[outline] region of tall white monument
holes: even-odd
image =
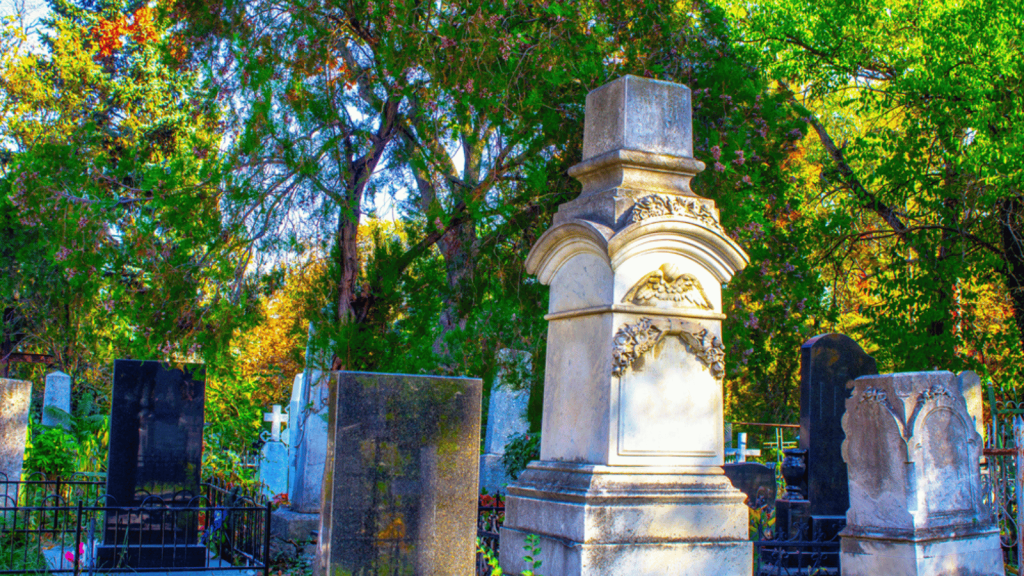
[[[714,202],[693,194],[689,181],[705,167],[693,158],[690,90],[682,85],[628,76],[592,91],[587,97],[583,160],[569,172],[584,185],[580,197],[561,206],[550,229],[539,240],[527,259],[527,270],[551,287],[541,455],[508,489],[506,520],[501,533],[501,566],[515,575],[530,567],[524,564],[523,545],[528,534],[539,534],[541,572],[562,575],[750,575],[753,561],[744,497],[723,474],[723,362],[721,285],[749,263],[746,253],[722,231]]]

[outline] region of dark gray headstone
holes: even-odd
[[[482,383],[477,379],[346,372],[334,373],[330,386],[330,411],[316,570],[317,574],[389,574],[461,576],[475,572],[475,554]]]
[[[723,465],[723,471],[732,483],[734,487],[744,493],[747,497],[746,504],[752,508],[758,508],[775,503],[777,488],[775,469],[760,463],[748,462],[728,463]]]
[[[801,348],[801,381],[800,448],[788,450],[781,470],[787,482],[786,495],[777,501],[776,528],[781,538],[816,539],[832,540],[845,524],[849,498],[847,469],[841,453],[844,436],[842,424],[846,401],[853,389],[846,385],[858,377],[877,373],[876,363],[853,339],[841,334],[824,334],[807,340]],[[822,565],[834,567],[839,558],[836,554]]]
[[[807,498],[811,503],[809,512],[813,515],[826,515],[845,516],[849,503],[847,468],[840,451],[844,437],[841,420],[845,412],[845,403],[853,390],[846,384],[862,375],[877,374],[876,362],[853,339],[841,334],[826,334],[814,337],[805,342],[801,348],[801,383],[800,448],[807,450]]]
[[[145,513],[123,514],[108,512],[104,543],[96,552],[100,567],[122,566],[135,568],[203,566],[205,562],[205,548],[198,544],[198,515],[193,512],[178,512],[176,508],[198,505],[193,499],[200,495],[200,473],[204,416],[204,367],[200,365],[170,365],[154,361],[116,360],[114,365],[107,480],[108,506],[152,506]]]

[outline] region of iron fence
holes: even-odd
[[[32,475],[23,481],[12,481],[0,476],[0,574],[71,574],[165,572],[205,570],[269,575],[270,504],[264,496],[213,482],[202,482],[199,496],[180,492],[169,500],[144,495],[137,505],[121,506],[105,493],[105,482],[77,477],[49,480],[39,475]]]
[[[476,576],[490,576],[492,571],[486,557],[498,558],[500,533],[500,528],[503,523],[505,511],[503,498],[500,494],[494,497],[486,496],[489,500],[484,501],[485,496],[481,498],[481,503],[478,508],[477,531],[477,537],[478,547],[476,569]]]

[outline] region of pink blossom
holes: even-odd
[[[721,149],[717,144],[710,149],[710,152],[714,160],[719,160],[721,156]]]
[[[722,172],[725,170],[725,166],[719,162],[715,162],[714,165],[714,170],[717,172]]]

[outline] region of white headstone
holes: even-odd
[[[25,446],[27,439],[28,421],[32,382],[0,378],[0,481],[16,482],[20,480],[23,466]]]
[[[587,95],[582,161],[568,172],[583,183],[580,197],[560,206],[551,228],[537,241],[527,258],[526,269],[550,289],[540,462],[533,462],[508,489],[506,517],[501,533],[500,565],[508,574],[527,570],[522,551],[528,535],[539,535],[541,571],[566,576],[692,574],[750,576],[753,565],[745,496],[724,476],[723,395],[724,364],[722,285],[750,262],[742,248],[723,231],[714,201],[695,195],[689,183],[705,166],[693,158],[690,91],[682,85],[626,75]]]
[[[968,411],[973,420],[975,428],[984,441],[986,436],[984,423],[983,408],[983,389],[979,375],[972,371],[964,371],[959,374],[959,387],[964,397]]]
[[[875,375],[856,378],[842,421],[845,438],[841,450],[848,469],[850,506],[847,512],[847,525],[841,533],[841,564],[843,576],[919,576],[943,574],[1004,575],[999,529],[992,510],[985,504],[979,465],[983,445],[960,390],[957,375],[943,371]]]
[[[71,376],[62,372],[54,372],[46,375],[44,394],[42,417],[41,421],[44,426],[62,426],[66,429],[70,429],[71,395]]]
[[[327,453],[327,427],[329,384],[330,372],[323,372],[316,370],[308,370],[303,374],[297,375],[294,383],[291,401],[290,418],[293,423],[290,437],[294,463],[289,480],[289,497],[292,512],[309,513],[320,513],[322,483]]]
[[[526,413],[529,397],[529,390],[511,390],[507,385],[508,371],[501,371],[495,380],[490,394],[485,442],[485,452],[480,458],[480,487],[490,494],[505,492],[505,487],[511,480],[505,472],[501,459],[505,451],[505,447],[512,435],[527,433],[529,429]],[[524,374],[529,372],[531,364],[529,353],[504,349],[499,352],[499,360],[503,365],[511,365],[512,369]]]
[[[262,460],[260,468],[260,477],[264,487],[265,494],[270,498],[288,491],[288,447],[284,442],[271,440],[265,443],[262,449]]]

